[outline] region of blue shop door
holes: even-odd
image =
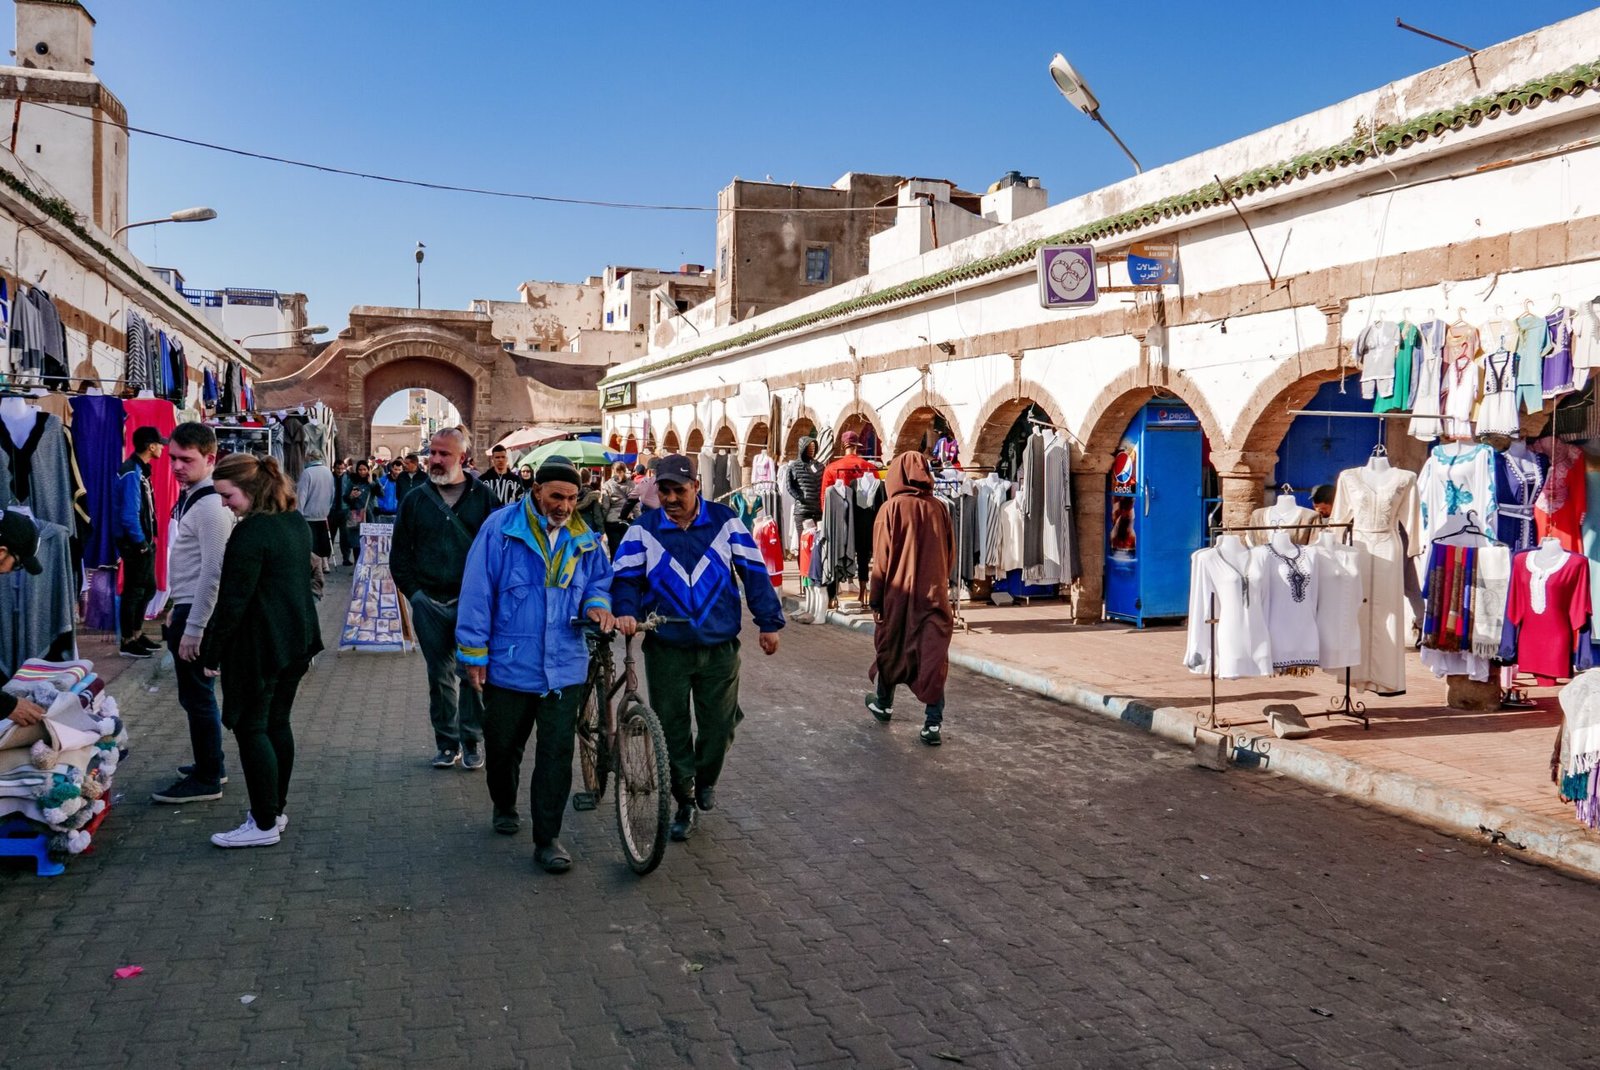
[[[1202,434],[1192,411],[1181,405],[1153,403],[1135,415],[1114,462],[1108,499],[1108,529],[1105,591],[1107,616],[1143,625],[1153,619],[1185,617],[1188,607],[1190,557],[1203,543]]]
[[[1319,484],[1336,484],[1338,474],[1345,469],[1365,465],[1374,446],[1382,441],[1386,420],[1306,416],[1298,416],[1292,422],[1279,448],[1273,489],[1268,490],[1267,501],[1271,503],[1276,488],[1289,484],[1301,506],[1309,508],[1311,492]],[[1344,412],[1372,412],[1373,401],[1361,397],[1359,376],[1351,376],[1345,381],[1343,393],[1337,380],[1325,383],[1313,397],[1301,407],[1308,410]]]

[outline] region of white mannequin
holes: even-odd
[[[4,424],[13,442],[20,444],[33,429],[37,416],[37,408],[21,397],[8,397],[0,398],[0,419]]]
[[[1250,550],[1239,536],[1234,534],[1224,534],[1217,539],[1216,548],[1220,556],[1230,565],[1242,574],[1248,565]]]
[[[1541,542],[1539,546],[1532,554],[1532,561],[1542,571],[1550,571],[1561,566],[1568,552],[1562,545],[1559,539],[1548,535]]]
[[[153,399],[155,395],[151,389],[142,389],[137,393],[137,398],[142,399]]]
[[[1386,452],[1377,452],[1375,451],[1369,459],[1367,463],[1367,467],[1370,471],[1378,473],[1388,472],[1390,465]]]
[[[1292,559],[1297,557],[1301,549],[1295,543],[1287,531],[1280,530],[1273,532],[1270,538],[1270,545],[1280,555]]]
[[[1293,520],[1299,509],[1298,503],[1292,493],[1280,490],[1269,514],[1274,523],[1286,523]]]

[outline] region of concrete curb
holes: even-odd
[[[1543,864],[1586,879],[1600,881],[1600,838],[1576,824],[1559,821],[1516,807],[1496,804],[1461,791],[1404,773],[1375,767],[1301,743],[1268,735],[1245,738],[1258,748],[1256,766],[1442,831],[1495,845],[1504,844],[1507,857]],[[951,648],[950,663],[1072,707],[1111,718],[1186,747],[1195,742],[1196,718],[1176,707],[1158,707],[1131,696],[1107,695],[1081,683],[1057,680],[1017,666]],[[829,611],[826,622],[871,636],[874,630],[872,620]],[[799,608],[798,600],[785,596],[786,612]]]

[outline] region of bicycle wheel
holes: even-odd
[[[616,804],[620,838],[630,868],[642,875],[650,872],[660,864],[666,845],[671,806],[669,755],[663,729],[655,713],[641,702],[635,702],[625,711],[618,733],[618,746]]]
[[[601,710],[604,699],[606,681],[595,678],[601,674],[595,673],[587,682],[576,725],[577,745],[584,789],[597,797],[603,794],[608,773],[603,736],[604,728]]]

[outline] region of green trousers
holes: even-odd
[[[670,752],[673,797],[680,805],[692,801],[695,788],[713,787],[717,782],[738,723],[743,718],[738,699],[740,659],[738,639],[710,647],[672,647],[648,638],[642,644],[651,705],[661,722]]]

